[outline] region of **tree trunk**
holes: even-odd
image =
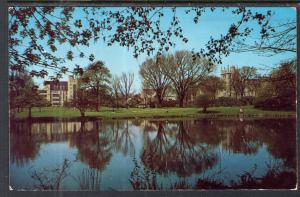
[[[179,107],[184,107],[184,97],[180,97],[179,100]]]
[[[118,109],[119,108],[118,103],[118,96],[116,96],[116,108]]]
[[[97,112],[99,112],[99,108],[100,100],[100,96],[98,94],[97,96],[96,109]]]
[[[80,111],[81,117],[85,117],[85,112],[81,110]]]
[[[156,94],[158,103],[158,107],[162,107],[163,99],[161,94],[159,93]]]
[[[129,108],[128,103],[128,96],[125,97],[126,103],[126,108],[128,109]]]
[[[179,97],[178,95],[179,99],[178,97],[179,101],[179,105],[180,107],[184,107],[185,95],[186,97],[185,92],[181,92],[179,95],[178,93]]]
[[[31,119],[32,115],[32,113],[31,108],[33,107],[28,107],[29,113],[28,114],[28,118]]]
[[[207,107],[205,106],[203,106],[203,108],[202,112],[205,113],[207,112]]]

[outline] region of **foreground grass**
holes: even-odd
[[[208,108],[208,113],[202,113],[202,108],[180,108],[176,107],[172,108],[147,108],[143,109],[139,108],[132,108],[126,109],[122,108],[114,110],[106,107],[102,107],[100,112],[91,111],[87,111],[86,114],[87,117],[117,118],[128,118],[139,117],[152,118],[175,117],[196,117],[219,116],[239,116],[239,107],[214,107]],[[32,117],[41,118],[41,117],[48,118],[52,117],[55,118],[71,118],[80,117],[80,113],[77,109],[60,107],[45,107],[40,109],[38,108],[32,108]],[[296,112],[286,111],[269,111],[257,109],[252,106],[243,106],[244,114],[249,116],[264,117],[283,117],[296,116]],[[16,115],[16,119],[25,119],[28,115],[28,111],[24,110]]]

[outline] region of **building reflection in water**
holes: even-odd
[[[96,172],[104,172],[115,154],[119,152],[124,156],[137,157],[136,160],[140,162],[144,169],[157,174],[165,176],[175,174],[179,179],[202,173],[213,168],[220,162],[220,150],[233,155],[237,154],[250,155],[254,155],[264,146],[272,157],[282,160],[284,167],[292,169],[296,169],[296,122],[290,119],[278,120],[267,119],[263,120],[224,120],[211,119],[189,120],[167,120],[169,121],[155,120],[136,119],[132,120],[113,120],[77,121],[42,122],[15,122],[11,124],[10,139],[10,155],[11,163],[15,164],[20,167],[24,166],[30,161],[34,161],[40,149],[41,144],[61,142],[66,142],[69,146],[78,149],[77,159],[88,166],[91,171],[82,172],[81,187],[89,189],[89,184],[84,181],[89,174],[96,179],[100,178]],[[138,140],[142,146],[139,151],[137,144]],[[97,187],[100,185],[95,185],[92,187]],[[137,172],[136,167],[133,171]]]

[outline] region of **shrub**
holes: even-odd
[[[240,99],[240,100],[243,105],[253,105],[255,101],[255,97],[251,96],[246,96]]]
[[[254,105],[255,108],[258,108],[266,110],[294,110],[296,109],[296,105],[295,100],[292,99],[288,97],[273,97],[269,98],[257,98]]]
[[[246,96],[240,99],[238,99],[231,97],[220,97],[215,100],[214,105],[217,106],[223,106],[227,107],[236,106],[253,105],[255,102],[255,97],[250,96]]]
[[[178,101],[176,100],[170,100],[166,101],[163,101],[162,106],[165,107],[176,107],[178,103]]]
[[[206,95],[201,95],[197,97],[195,101],[196,106],[204,108],[203,109],[203,113],[206,113],[207,109],[211,103],[213,101]]]
[[[73,107],[71,102],[65,101],[63,104],[63,106],[68,108]]]
[[[220,97],[215,100],[215,105],[218,106],[234,106],[239,104],[237,100],[237,99],[230,97]]]

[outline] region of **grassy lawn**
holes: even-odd
[[[178,107],[170,108],[148,108],[144,109],[138,108],[132,108],[126,109],[122,108],[114,111],[110,108],[102,107],[100,112],[90,111],[86,112],[86,116],[89,117],[117,118],[143,117],[155,118],[158,117],[204,117],[213,115],[228,116],[235,116],[239,115],[239,107],[214,107],[208,108],[208,113],[202,113],[202,108],[176,108]],[[32,108],[32,117],[48,117],[65,118],[80,117],[80,113],[77,109],[58,107],[46,107],[41,109],[41,111],[37,108]],[[268,111],[256,109],[252,106],[244,106],[244,114],[249,115],[254,115],[260,117],[292,116],[296,116],[296,112],[284,111]],[[17,114],[15,118],[22,119],[28,117],[28,112],[29,111],[25,110]]]

